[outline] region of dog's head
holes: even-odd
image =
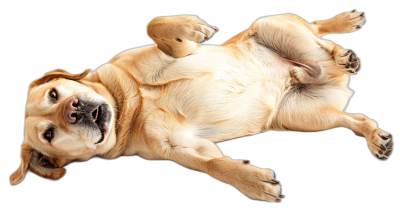
[[[101,154],[115,144],[114,113],[115,101],[105,87],[98,83],[85,81],[84,79],[88,74],[90,70],[78,75],[72,75],[62,70],[56,70],[48,73],[40,79],[33,82],[30,86],[26,110],[25,123],[25,139],[22,145],[22,151],[21,155],[22,159],[21,165],[18,170],[11,175],[10,180],[12,185],[19,183],[24,177],[28,167],[35,173],[43,177],[54,179],[60,179],[65,173],[64,166],[70,162],[76,160],[81,161],[86,160],[95,155]]]

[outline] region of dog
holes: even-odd
[[[22,162],[18,170],[10,176],[12,186],[22,181],[28,169],[45,178],[59,179],[66,173],[64,166],[73,161],[85,161],[94,156],[111,159],[121,156],[138,155],[147,159],[169,159],[188,168],[208,173],[211,176],[236,188],[251,199],[278,202],[282,201],[281,186],[272,170],[255,167],[246,160],[233,160],[224,156],[214,143],[271,130],[318,131],[339,127],[345,127],[366,138],[371,153],[380,159],[387,159],[393,151],[393,136],[377,127],[376,122],[360,114],[349,114],[342,111],[353,93],[347,88],[348,75],[357,73],[361,62],[353,51],[345,49],[319,37],[331,33],[348,33],[360,29],[365,22],[365,14],[353,11],[340,14],[334,18],[309,24],[299,17],[289,14],[260,18],[247,30],[234,37],[221,46],[198,45],[211,38],[219,30],[194,16],[157,17],[148,24],[148,34],[157,44],[125,51],[92,73],[88,70],[76,76],[60,69],[49,72],[30,85],[25,118],[25,137],[21,149]]]

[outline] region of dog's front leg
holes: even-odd
[[[263,169],[250,165],[249,161],[243,160],[233,160],[224,156],[215,144],[208,140],[195,138],[189,129],[177,119],[171,117],[171,114],[166,114],[163,112],[159,111],[154,113],[146,120],[144,129],[145,131],[147,149],[154,155],[155,154],[160,158],[172,160],[185,167],[204,172],[217,179],[233,186],[250,198],[260,200],[276,202],[280,202],[283,197],[281,194],[281,186],[279,182],[274,179],[275,175],[273,171],[269,169]]]
[[[164,52],[164,53],[177,58],[186,56],[194,52],[201,46],[197,44],[203,42],[211,38],[218,29],[215,27],[210,26],[196,16],[174,16],[170,17],[158,17],[151,21],[148,26],[148,34],[156,43],[159,49]]]

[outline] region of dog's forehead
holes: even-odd
[[[48,82],[38,86],[32,87],[29,92],[28,100],[28,104],[32,102],[41,101],[47,92],[48,94],[51,89],[56,88],[58,94],[68,95],[72,95],[74,91],[77,91],[82,84],[77,83],[77,82],[65,79],[60,78],[50,82]]]

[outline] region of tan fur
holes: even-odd
[[[249,28],[221,46],[203,46],[196,44],[210,38],[218,29],[210,26],[193,16],[158,17],[148,25],[148,33],[158,45],[143,47],[123,52],[91,74],[83,73],[77,76],[58,70],[48,73],[45,77],[34,82],[30,88],[26,114],[25,139],[22,148],[22,165],[11,177],[11,183],[16,184],[22,180],[29,165],[32,170],[42,176],[55,179],[60,178],[63,174],[62,166],[74,160],[82,161],[96,155],[110,159],[125,155],[138,155],[148,159],[169,159],[189,168],[205,172],[215,178],[232,185],[250,198],[278,202],[282,199],[280,183],[275,180],[273,171],[252,166],[248,161],[234,160],[224,157],[214,143],[225,140],[258,133],[271,129],[278,130],[316,131],[339,127],[346,127],[367,138],[371,151],[380,158],[387,158],[392,148],[390,135],[375,127],[376,123],[362,115],[347,114],[342,111],[352,93],[347,88],[348,79],[347,74],[355,72],[356,67],[348,68],[351,54],[334,43],[320,39],[322,35],[336,32],[341,33],[354,31],[357,25],[363,25],[363,13],[347,12],[329,20],[314,22],[311,26],[295,15],[284,15],[261,18]],[[80,132],[64,118],[65,103],[74,96],[93,98],[98,95],[113,107],[114,117],[112,128],[103,143],[93,145],[96,135]],[[51,144],[39,139],[49,123],[55,126],[55,141]],[[52,87],[64,94],[57,103],[48,103],[44,98]],[[388,148],[381,147],[384,142]]]

